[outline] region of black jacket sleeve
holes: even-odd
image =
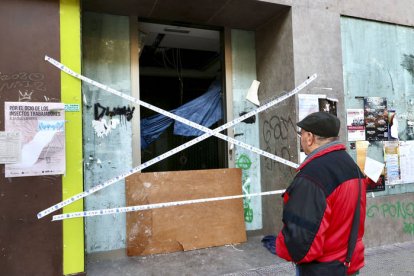
[[[311,247],[313,241],[320,227],[321,223],[326,207],[326,199],[325,194],[317,182],[303,175],[297,175],[293,182],[286,191],[289,197],[283,208],[283,221],[285,225],[282,231],[287,249],[294,262],[298,262],[304,258],[308,253]]]

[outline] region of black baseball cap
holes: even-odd
[[[316,112],[308,115],[304,119],[297,123],[297,127],[298,126],[306,131],[307,131],[319,136],[328,138],[329,137],[337,137],[339,133],[340,125],[340,120],[335,116],[329,113],[325,112]]]

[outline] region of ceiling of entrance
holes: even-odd
[[[225,27],[248,30],[255,30],[288,7],[263,1],[243,0],[144,0],[82,0],[84,10],[89,11],[100,12],[119,15],[136,15],[141,18],[154,19],[173,22],[180,22],[205,25]]]

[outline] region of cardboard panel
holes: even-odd
[[[245,242],[246,238],[243,204],[242,199],[228,200],[186,205],[128,213],[127,218],[127,255],[131,256],[184,251],[215,246]],[[216,169],[206,170],[146,173],[138,173],[126,178],[126,198],[128,206],[168,202],[226,196],[242,194],[241,169]]]

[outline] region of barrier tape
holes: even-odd
[[[223,130],[228,128],[274,105],[283,100],[275,100],[270,102],[265,105],[238,118],[213,130],[176,115],[172,113],[130,96],[109,87],[98,82],[94,81],[75,72],[52,58],[46,56],[45,59],[49,62],[63,71],[79,79],[125,99],[138,104],[180,122],[209,134],[209,136],[214,136],[256,153],[294,168],[298,168],[298,164],[282,158],[235,139],[219,133]]]
[[[157,203],[153,204],[132,206],[107,209],[96,210],[90,211],[76,212],[58,215],[53,215],[52,221],[56,221],[66,219],[82,217],[88,217],[106,215],[123,213],[135,211],[140,211],[152,209],[162,208],[192,204],[201,203],[234,199],[249,197],[268,195],[277,194],[281,194],[285,192],[285,190],[277,190],[273,191],[240,195],[229,196],[209,198],[190,200],[179,201],[162,203]]]
[[[147,162],[101,184],[96,185],[90,189],[65,200],[38,213],[37,216],[39,219],[76,201],[104,188],[135,173],[140,171],[145,168],[185,149],[213,135],[257,153],[295,168],[299,165],[279,157],[219,133],[217,133],[236,124],[282,101],[294,95],[314,80],[318,76],[315,74],[313,75],[300,85],[290,92],[244,115],[213,130],[197,124],[188,120],[166,111],[151,105],[133,97],[124,94],[98,82],[92,80],[77,73],[55,60],[46,56],[45,60],[49,62],[61,70],[77,78],[100,88],[104,90],[141,105],[169,117],[203,131],[207,133],[192,140],[152,159]]]

